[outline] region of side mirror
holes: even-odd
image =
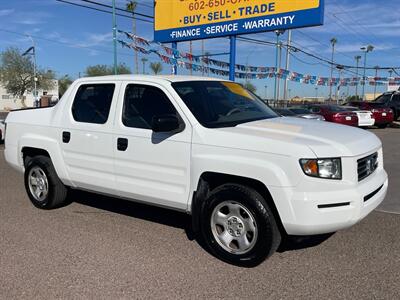
[[[171,132],[179,129],[180,127],[180,123],[178,118],[174,115],[160,115],[158,116],[154,116],[152,120],[152,130],[155,132]]]

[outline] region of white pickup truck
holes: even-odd
[[[296,118],[280,117],[251,93],[238,84],[218,79],[177,76],[162,77],[124,75],[81,79],[75,81],[55,107],[11,112],[6,119],[5,157],[9,164],[25,174],[25,186],[30,199],[37,208],[50,209],[65,205],[68,189],[81,189],[188,212],[192,216],[193,228],[215,256],[230,263],[249,266],[260,263],[277,249],[283,235],[310,235],[334,232],[351,226],[365,217],[383,201],[388,187],[388,177],[383,167],[382,144],[374,134],[352,127]]]

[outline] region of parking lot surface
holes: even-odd
[[[154,298],[165,299],[188,298],[212,298],[305,299],[400,299],[400,184],[400,129],[391,129],[373,131],[384,141],[385,164],[391,182],[387,198],[379,208],[356,226],[328,237],[314,238],[286,243],[274,256],[256,268],[248,269],[231,266],[218,260],[205,251],[190,235],[190,219],[183,214],[121,200],[80,192],[74,192],[70,198],[75,201],[69,206],[53,211],[41,211],[31,205],[24,191],[22,175],[15,172],[6,165],[3,156],[3,145],[0,146],[0,299],[87,298]]]

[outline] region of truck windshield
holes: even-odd
[[[280,117],[265,104],[255,96],[240,85],[232,82],[216,81],[187,81],[185,82],[176,82],[172,84],[173,87],[196,118],[203,126],[209,128],[232,127],[236,126],[240,124],[254,121]]]
[[[373,102],[378,103],[385,103],[389,101],[390,101],[392,95],[390,94],[383,94],[373,101]]]

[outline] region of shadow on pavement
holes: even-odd
[[[327,234],[308,236],[288,236],[284,237],[280,246],[278,249],[278,252],[283,253],[283,252],[299,250],[313,247],[317,246],[321,244],[327,240],[332,236],[334,235],[334,233],[331,233]]]
[[[199,243],[201,247],[208,251],[207,247],[203,244],[202,239],[197,239],[192,229],[191,217],[185,213],[162,208],[148,205],[118,198],[114,198],[87,192],[71,190],[69,197],[70,201],[101,210],[104,212],[75,211],[75,213],[89,214],[94,213],[105,213],[110,212],[161,224],[185,230],[188,239],[192,241],[196,239]],[[331,237],[335,233],[312,236],[288,236],[284,237],[278,251],[280,253],[308,248],[318,246]]]
[[[191,226],[191,217],[185,213],[171,210],[139,203],[117,198],[114,198],[92,193],[73,190],[72,189],[69,196],[70,201],[105,211],[119,214],[165,225],[177,228],[184,229],[189,241],[194,239]],[[101,212],[87,212],[75,211],[75,213],[81,213],[85,214],[96,213],[103,213]]]

